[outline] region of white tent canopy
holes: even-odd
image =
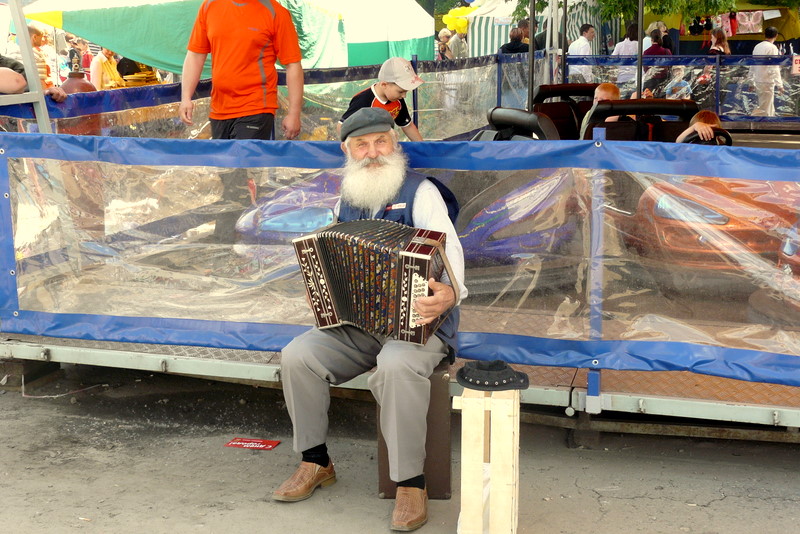
[[[509,41],[509,34],[511,29],[516,26],[516,21],[512,21],[512,15],[516,7],[517,2],[507,2],[503,0],[486,0],[467,16],[469,23],[468,34],[469,52],[472,57],[487,55],[496,53],[501,46]]]

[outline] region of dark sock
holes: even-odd
[[[326,444],[324,443],[308,449],[302,452],[302,461],[306,462],[315,463],[323,467],[327,467],[330,462]]]
[[[411,487],[421,489],[425,489],[425,481],[424,474],[404,480],[397,483],[397,487]]]

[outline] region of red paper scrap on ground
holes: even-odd
[[[227,447],[231,447],[260,450],[272,450],[281,442],[276,440],[269,440],[250,438],[235,438],[226,444],[224,445]]]

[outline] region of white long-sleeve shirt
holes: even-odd
[[[638,41],[632,41],[627,38],[624,40],[616,44],[614,50],[612,51],[612,55],[633,56],[638,56]],[[624,83],[635,78],[636,74],[636,67],[630,66],[625,67],[620,67],[618,72],[617,83]]]
[[[568,56],[585,56],[592,55],[591,43],[582,35],[572,43],[571,43],[568,49]],[[589,66],[580,66],[570,65],[569,70],[570,74],[581,74],[587,83],[592,82],[592,68]]]

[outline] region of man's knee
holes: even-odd
[[[309,348],[302,338],[304,337],[300,336],[295,338],[285,346],[281,352],[281,367],[284,369],[290,369],[300,365],[305,365],[305,358],[310,352]]]
[[[388,350],[381,353],[377,360],[377,372],[387,378],[391,377],[404,378],[412,377],[415,375],[427,379],[430,375],[435,367],[442,358],[446,356],[444,352],[420,350],[419,351],[413,350],[406,351],[400,350]],[[444,346],[440,340],[436,339],[432,341],[439,346]]]

